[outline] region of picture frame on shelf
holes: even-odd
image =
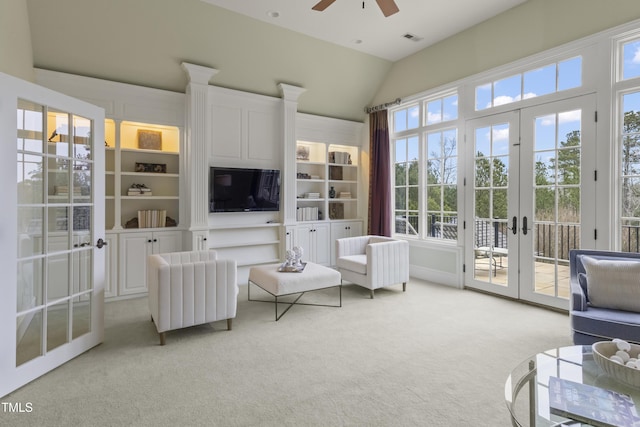
[[[330,202],[332,203],[329,203],[329,218],[332,220],[340,219],[344,219],[344,207],[343,203],[334,202]]]
[[[297,160],[308,161],[310,152],[309,147],[300,145],[296,147],[296,158]]]
[[[138,149],[157,150],[162,150],[162,132],[160,131],[139,129],[137,132],[138,142]]]
[[[332,180],[343,180],[343,168],[340,166],[331,166],[330,164],[329,169],[329,179]]]

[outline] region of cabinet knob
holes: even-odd
[[[207,238],[205,237],[202,239],[205,241],[207,241]]]
[[[153,242],[157,242],[157,238],[156,240],[154,237]]]
[[[150,239],[149,238],[148,243],[152,243],[152,240]]]

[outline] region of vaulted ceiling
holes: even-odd
[[[393,66],[394,61],[518,3],[523,0],[450,0],[430,3],[425,0],[395,0],[401,11],[387,18],[383,17],[374,0],[365,0],[364,11],[361,0],[337,0],[322,13],[310,10],[317,0],[267,0],[253,1],[221,0],[117,0],[102,1],[70,0],[27,0],[35,67],[180,92],[184,92],[188,80],[180,64],[184,61],[219,69],[210,84],[270,96],[279,96],[278,82],[306,88],[299,101],[299,111],[320,115],[360,121],[364,119],[364,107],[370,104]],[[415,42],[402,37],[406,33],[414,34],[422,40]],[[278,12],[277,25],[267,13]],[[357,38],[363,43],[352,43]]]
[[[271,0],[249,1],[227,0],[201,0],[203,1],[265,22],[301,33],[345,47],[392,61],[401,59],[522,3],[527,0],[454,0],[438,1],[416,0],[394,0],[400,11],[388,17],[384,16],[374,0],[336,0],[321,13],[311,9],[319,0]]]

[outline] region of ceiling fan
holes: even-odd
[[[396,4],[394,0],[376,0],[377,3],[385,17],[387,17],[396,13],[400,11]],[[335,0],[321,0],[311,9],[318,11],[323,11],[329,6],[335,2]],[[363,6],[364,8],[364,1]]]

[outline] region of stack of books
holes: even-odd
[[[320,198],[320,193],[318,192],[310,192],[306,193],[305,197],[309,199],[316,199]]]
[[[315,221],[319,219],[319,212],[318,207],[298,207],[297,210],[297,221]]]
[[[138,228],[152,228],[165,227],[166,223],[166,210],[138,210]]]
[[[633,400],[629,395],[602,388],[555,377],[549,377],[549,398],[550,412],[561,417],[569,418],[578,422],[600,427],[634,427],[640,425],[640,420]],[[562,423],[563,426],[570,423]]]
[[[329,152],[329,163],[340,164],[351,164],[351,160],[350,153],[346,152],[342,152],[336,151],[334,152]]]
[[[339,194],[339,198],[345,199],[349,199],[352,198],[351,193],[352,192],[340,192]]]
[[[151,196],[152,192],[150,188],[146,187],[146,185],[144,184],[133,184],[129,187],[127,195],[130,196]]]

